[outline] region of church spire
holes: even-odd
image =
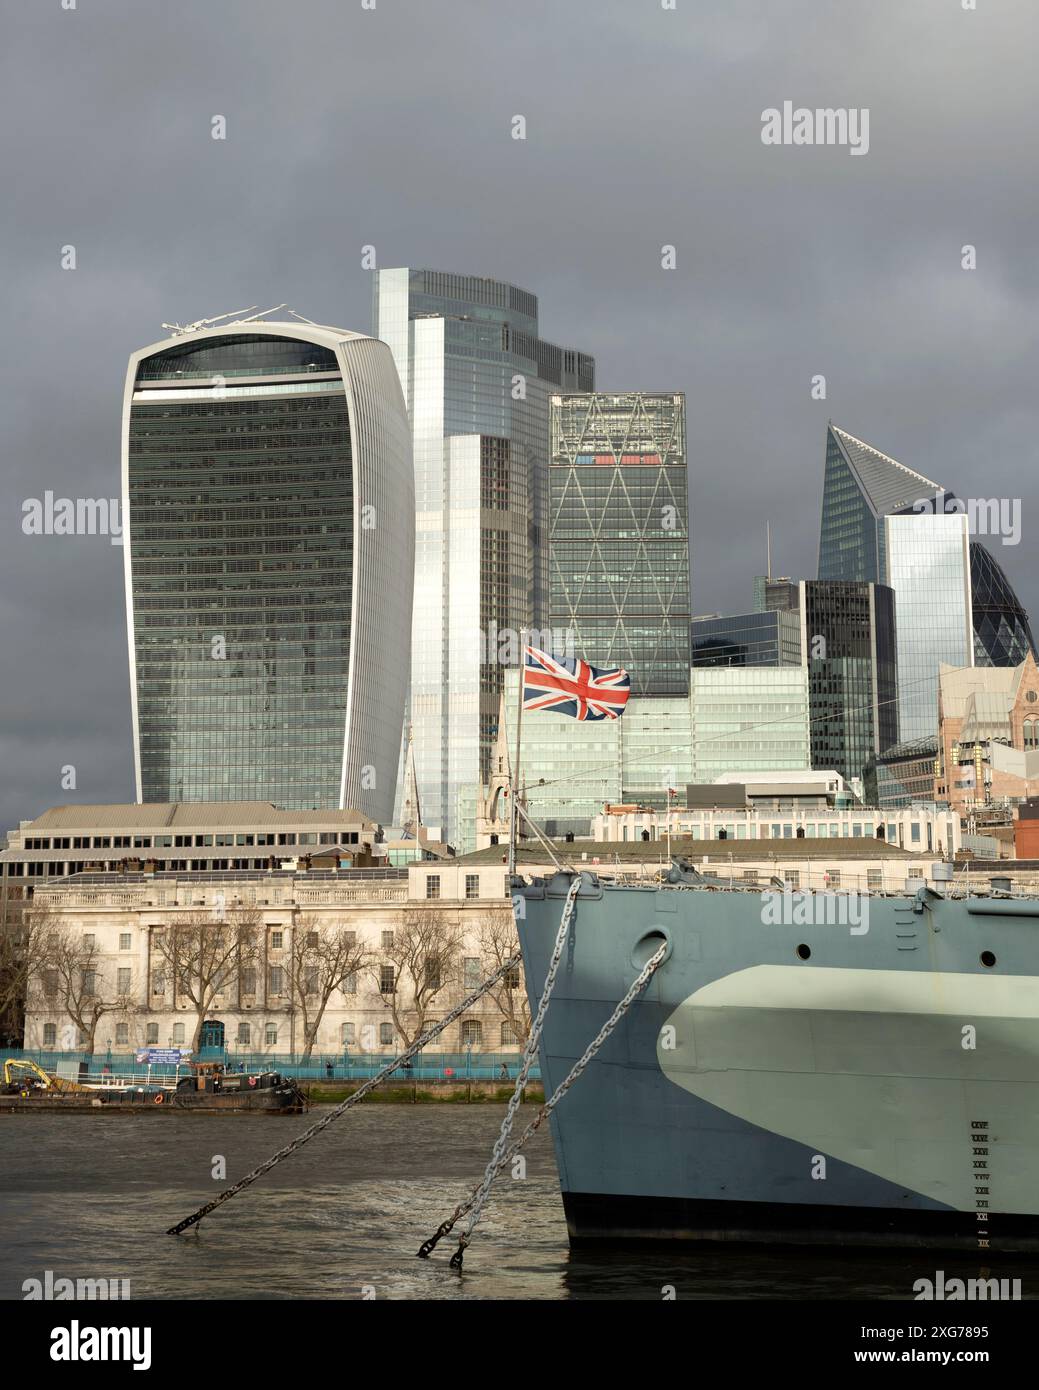
[[[408,744],[404,770],[402,808],[401,812],[402,832],[406,837],[418,839],[418,831],[422,824],[415,764],[412,725],[408,726]]]

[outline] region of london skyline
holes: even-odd
[[[139,4],[131,21],[116,3],[26,13],[3,56],[6,129],[18,132],[31,112],[32,138],[7,147],[9,310],[0,610],[4,659],[1,827],[65,801],[116,802],[132,797],[132,745],[120,550],[103,537],[25,536],[21,524],[26,498],[119,496],[119,399],[128,356],[168,323],[284,301],[309,319],[370,333],[371,270],[363,268],[364,247],[374,247],[378,268],[411,264],[502,279],[538,295],[542,334],[595,356],[598,390],[681,390],[687,397],[694,612],[746,610],[751,576],[764,570],[765,520],[772,521],[774,573],[815,577],[826,421],[831,418],[896,459],[960,493],[1022,498],[1024,544],[994,549],[1026,608],[1035,616],[1039,565],[1028,544],[1037,437],[1031,377],[1036,331],[1037,266],[1028,246],[1036,195],[1024,143],[1013,160],[989,158],[1022,123],[1035,16],[1023,3],[969,13],[946,3],[821,16],[809,4],[790,4],[772,26],[765,5],[658,8],[625,3],[508,9],[399,3],[370,12],[314,1],[307,8],[326,45],[273,6],[229,3],[219,20],[200,4]],[[871,110],[869,152],[765,147],[760,116],[788,99],[811,108],[841,103]],[[462,53],[498,57],[498,65],[466,62],[466,83],[444,80]],[[76,765],[76,790],[61,790],[60,768]],[[977,247],[977,269],[961,269],[963,245]],[[950,104],[948,72],[971,99]],[[526,116],[526,140],[511,138],[515,114]],[[810,396],[815,375],[826,375],[826,400]],[[675,269],[661,269],[662,247],[675,247]],[[75,271],[60,269],[65,247],[75,247]],[[226,140],[213,140],[211,121],[226,118]]]

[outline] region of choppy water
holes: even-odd
[[[415,1258],[417,1248],[480,1178],[505,1108],[487,1105],[369,1106],[358,1107],[205,1221],[200,1235],[174,1238],[163,1232],[224,1187],[210,1176],[215,1155],[223,1155],[232,1182],[280,1147],[309,1121],[299,1116],[0,1116],[0,1299],[22,1298],[22,1282],[30,1277],[130,1278],[133,1299],[359,1298],[365,1285],[386,1299],[660,1299],[666,1284],[681,1298],[911,1298],[914,1279],[935,1276],[936,1256],[782,1254],[742,1251],[584,1254],[569,1252],[550,1139],[541,1133],[530,1143],[526,1180],[499,1179],[459,1278],[446,1265],[454,1244],[446,1241],[429,1262]],[[1039,1293],[1039,1262],[994,1261],[984,1268],[976,1261],[938,1258],[946,1277],[1021,1277],[1025,1299]]]

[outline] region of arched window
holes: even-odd
[[[482,1037],[482,1023],[478,1020],[464,1020],[461,1026],[461,1039],[463,1047],[480,1045]]]
[[[1039,747],[1039,722],[1035,719],[1029,719],[1024,722],[1023,730],[1024,732],[1024,745],[1026,749],[1034,749]]]

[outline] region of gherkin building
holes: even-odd
[[[982,544],[975,541],[970,544],[970,560],[975,664],[979,666],[1009,667],[1019,665],[1029,652],[1037,656],[1027,614],[999,564]]]

